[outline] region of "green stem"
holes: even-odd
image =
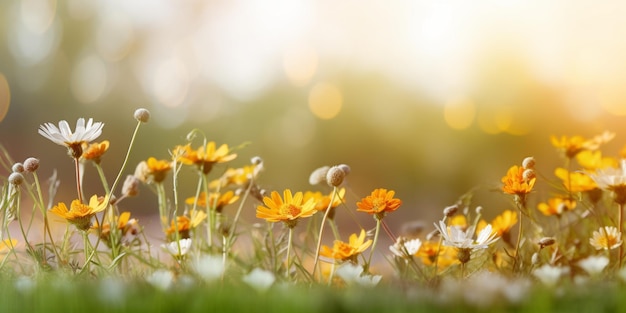
[[[286,261],[286,278],[289,278],[290,268],[291,262],[290,258],[292,243],[293,232],[293,228],[289,228],[287,252]]]
[[[373,242],[371,247],[371,251],[367,262],[365,266],[366,273],[367,272],[369,272],[369,268],[371,263],[372,257],[375,251],[376,243],[377,245],[378,238],[380,231],[381,226],[381,222],[380,218],[376,218],[377,223],[374,237]]]

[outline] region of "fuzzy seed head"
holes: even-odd
[[[456,204],[449,206],[445,208],[444,208],[443,212],[444,216],[448,217],[452,217],[453,216],[457,213],[458,209],[458,205]]]
[[[542,237],[538,242],[539,247],[542,249],[548,246],[552,245],[557,241],[552,237]]]
[[[12,172],[19,173],[25,172],[24,171],[25,169],[23,164],[21,163],[14,163],[12,167]]]
[[[148,122],[150,117],[150,113],[147,109],[143,108],[138,108],[134,113],[134,118],[138,121],[143,123],[147,123]]]
[[[338,187],[342,183],[344,178],[346,174],[345,173],[342,169],[337,166],[332,166],[328,171],[326,175],[326,181],[328,185],[334,187]]]
[[[262,158],[258,156],[255,156],[251,158],[251,163],[254,165],[258,165],[263,163],[263,159]]]
[[[24,176],[20,173],[16,172],[14,172],[10,174],[8,179],[9,183],[15,186],[21,185],[22,184],[24,180]]]
[[[534,169],[535,163],[536,165],[534,157],[526,157],[523,161],[522,163],[522,167],[526,169]]]
[[[536,177],[535,171],[532,169],[525,169],[523,173],[523,178],[525,181],[529,181],[534,178]]]
[[[24,162],[24,168],[26,171],[31,173],[36,171],[38,169],[39,165],[39,159],[32,157],[28,157]]]
[[[314,170],[311,174],[309,178],[309,183],[312,185],[316,185],[324,181],[326,181],[326,176],[329,169],[329,166],[324,166]]]
[[[346,175],[350,174],[351,170],[350,166],[346,164],[341,164],[337,166],[346,174],[344,175]]]

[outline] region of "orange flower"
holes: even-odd
[[[223,175],[219,178],[214,180],[209,183],[209,187],[214,189],[223,188],[232,184],[239,186],[244,186],[248,183],[251,178],[255,179],[259,171],[259,167],[256,165],[250,165],[240,168],[228,168]]]
[[[446,269],[452,264],[459,263],[456,257],[457,253],[456,248],[441,245],[437,242],[428,241],[424,241],[421,246],[416,255],[419,257],[424,265],[429,266],[437,264],[438,270],[440,272]]]
[[[136,219],[130,219],[130,212],[124,212],[118,217],[116,216],[115,218],[117,222],[117,230],[119,230],[121,235],[124,236],[130,233],[132,235],[136,235],[139,231],[138,227],[139,227],[138,223]],[[110,223],[104,222],[100,231],[100,237],[110,248],[110,239],[111,227]],[[93,230],[97,230],[100,227],[97,223],[91,227]]]
[[[402,202],[400,199],[393,198],[396,191],[380,188],[374,190],[370,195],[364,198],[359,202],[357,202],[357,211],[360,211],[375,215],[376,219],[382,219],[387,212],[392,212],[398,209]]]
[[[165,178],[167,173],[171,170],[172,166],[171,162],[167,160],[158,160],[154,157],[150,157],[147,161],[143,161],[139,163],[135,171],[135,176],[140,180],[145,183],[149,183],[153,182],[158,183],[162,182]]]
[[[173,221],[171,221],[171,225],[165,232],[168,237],[173,241],[176,241],[175,235],[177,230],[181,239],[190,238],[190,231],[195,228],[207,218],[207,214],[202,211],[192,210],[189,214],[189,216],[177,216],[176,223]]]
[[[326,211],[329,207],[330,202],[333,196],[333,190],[329,195],[324,195],[320,192],[314,192],[308,191],[304,193],[304,202],[311,198],[315,199],[315,209],[319,211]],[[334,197],[334,202],[330,205],[330,209],[334,209],[342,203],[342,199],[344,199],[345,193],[345,188],[341,188]]]
[[[82,203],[78,200],[73,200],[69,210],[65,204],[60,202],[49,211],[65,219],[76,226],[80,230],[85,231],[89,230],[91,223],[91,219],[95,214],[104,211],[109,204],[109,198],[108,196],[103,199],[95,195],[91,197],[88,205]]]
[[[583,151],[577,154],[576,158],[578,162],[585,170],[592,171],[597,171],[595,170],[611,167],[616,167],[619,165],[617,160],[613,158],[609,157],[602,157],[602,151],[590,151],[586,150],[588,151]]]
[[[315,201],[310,199],[303,203],[303,192],[296,192],[294,196],[289,188],[283,191],[283,198],[281,198],[278,192],[274,191],[271,193],[271,197],[264,197],[263,200],[265,206],[261,205],[258,206],[256,212],[256,217],[264,219],[270,222],[277,222],[282,221],[290,228],[295,227],[298,219],[311,216],[317,212],[315,209]]]
[[[108,149],[109,147],[109,140],[105,140],[99,143],[93,143],[88,146],[87,149],[83,151],[82,157],[86,160],[91,160],[97,164],[99,164],[102,156]]]
[[[565,211],[569,211],[573,210],[576,206],[576,202],[573,200],[567,199],[563,197],[554,197],[549,199],[545,203],[543,202],[538,204],[537,209],[545,215],[548,216],[555,215],[559,216],[565,212]]]
[[[216,212],[221,212],[224,206],[231,204],[235,202],[239,199],[239,196],[234,195],[234,191],[229,191],[223,194],[217,193],[209,193],[208,202],[208,206],[211,208],[215,208]],[[205,192],[202,192],[197,199],[195,197],[191,197],[187,198],[185,202],[190,205],[196,204],[198,206],[203,207],[207,207],[207,197]]]
[[[365,241],[366,234],[364,230],[362,229],[358,237],[356,234],[352,234],[349,238],[349,242],[347,243],[339,240],[335,240],[332,250],[329,246],[322,246],[320,252],[320,256],[331,258],[335,260],[343,261],[350,260],[356,263],[356,257],[365,250],[372,244],[372,239]]]
[[[492,233],[498,234],[496,236],[503,238],[504,242],[510,243],[510,230],[518,221],[517,211],[506,210],[493,219],[490,225],[492,225]],[[488,225],[487,221],[481,220],[478,224],[476,228],[477,235],[482,229]]]
[[[207,143],[206,147],[202,146],[195,150],[191,149],[190,144],[183,146],[177,146],[174,150],[173,156],[183,164],[192,165],[197,165],[200,170],[205,174],[208,174],[211,170],[213,165],[217,163],[224,163],[232,160],[236,158],[237,154],[230,154],[230,150],[226,144],[222,144],[219,148],[216,149],[216,143],[212,141]]]
[[[524,176],[524,172],[528,170],[520,166],[515,165],[509,168],[506,175],[502,179],[503,185],[502,189],[505,193],[510,194],[517,195],[522,197],[531,192],[535,183],[536,179],[535,177],[529,178]]]

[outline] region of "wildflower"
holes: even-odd
[[[190,251],[192,244],[192,240],[189,238],[184,238],[177,241],[173,241],[166,244],[162,244],[162,248],[164,249],[172,255],[176,257],[180,257],[184,256]]]
[[[275,281],[275,277],[273,273],[259,268],[252,269],[252,271],[242,278],[243,283],[244,282],[258,291],[264,291],[270,288]]]
[[[39,167],[39,159],[32,157],[30,157],[26,159],[23,164],[24,168],[26,171],[31,173],[36,171]]]
[[[583,151],[579,153],[576,157],[578,162],[585,170],[592,171],[597,171],[595,170],[611,167],[617,167],[619,162],[615,159],[610,157],[602,157],[602,152],[598,150],[599,151]]]
[[[604,226],[606,227],[601,227],[596,231],[594,231],[592,236],[589,240],[590,244],[597,250],[602,250],[600,249],[609,250],[614,249],[620,247],[622,244],[622,234],[616,227],[610,226]]]
[[[315,203],[315,209],[318,211],[326,211],[330,205],[330,209],[333,209],[339,206],[342,202],[344,198],[345,194],[345,187],[338,190],[337,194],[335,194],[334,199],[332,204],[330,204],[331,200],[333,196],[334,191],[327,195],[324,195],[320,192],[312,192],[308,191],[304,193],[303,200],[305,203],[310,198],[314,199]]]
[[[373,287],[377,285],[381,280],[382,276],[378,275],[373,275],[363,274],[363,267],[350,263],[341,265],[337,270],[336,273],[346,284],[350,285],[354,285],[362,287]]]
[[[102,156],[108,149],[110,144],[108,140],[105,140],[99,143],[93,143],[89,145],[82,155],[82,158],[86,160],[92,160],[94,163],[99,164]]]
[[[18,162],[19,163],[14,163],[11,168],[12,172],[21,173],[22,173],[26,170],[25,169],[23,164]]]
[[[224,194],[216,193],[209,193],[208,200],[205,192],[201,192],[198,198],[192,197],[187,198],[185,202],[190,205],[194,204],[201,207],[206,207],[208,203],[209,207],[214,209],[218,212],[222,212],[224,206],[231,204],[235,202],[239,199],[239,196],[236,196],[233,191],[228,191]]]
[[[24,176],[20,173],[18,172],[14,172],[9,175],[8,180],[9,183],[14,186],[18,186],[22,184],[24,181]]]
[[[569,267],[564,267],[554,266],[546,264],[534,270],[533,270],[532,274],[541,281],[541,282],[549,287],[554,287],[562,275],[569,273]]]
[[[395,244],[389,247],[390,251],[395,255],[399,257],[403,257],[412,256],[416,254],[420,249],[422,245],[422,241],[418,238],[413,239],[411,240],[407,240],[402,237],[398,237]]]
[[[256,212],[256,217],[264,219],[270,222],[277,222],[282,221],[290,228],[295,227],[298,219],[310,216],[317,212],[315,209],[315,203],[313,199],[310,199],[303,203],[303,192],[296,192],[293,196],[290,188],[283,191],[283,199],[276,190],[271,193],[271,197],[264,197],[263,200],[265,206],[261,205],[258,206]]]
[[[372,214],[379,220],[383,218],[386,213],[396,211],[403,202],[399,199],[393,198],[395,194],[395,191],[381,188],[380,189],[376,189],[368,196],[364,198],[359,202],[357,202],[357,211],[360,211]]]
[[[455,248],[441,245],[437,242],[429,241],[423,241],[421,246],[416,255],[419,257],[424,265],[429,266],[437,264],[439,271],[443,271],[451,265],[459,262],[456,257],[457,253],[456,254]]]
[[[534,169],[536,162],[534,158],[535,157],[526,157],[523,161],[522,163],[522,167],[526,169]]]
[[[549,201],[540,203],[537,205],[537,209],[546,216],[556,215],[560,216],[567,211],[573,210],[576,206],[576,201],[562,197],[554,197],[547,200]]]
[[[598,188],[598,186],[596,183],[588,174],[580,172],[570,172],[563,168],[557,168],[555,171],[555,175],[563,181],[563,185],[568,191],[572,193],[583,192],[591,191]]]
[[[206,146],[202,146],[195,150],[191,149],[190,145],[188,144],[184,146],[177,146],[174,150],[173,154],[178,161],[188,165],[196,165],[204,174],[208,174],[211,170],[213,165],[217,163],[224,163],[232,160],[236,158],[237,154],[231,154],[230,150],[226,144],[222,144],[219,148],[216,148],[216,143],[212,141],[209,141]]]
[[[214,189],[223,188],[230,185],[244,186],[247,185],[250,180],[256,178],[262,166],[257,164],[258,165],[251,165],[245,166],[241,168],[228,168],[220,178],[214,180],[209,183],[209,187]]]
[[[607,143],[614,138],[615,134],[607,131],[604,132],[604,133],[595,137],[591,139],[586,139],[581,136],[573,136],[571,137],[561,136],[561,138],[557,138],[556,136],[551,136],[551,141],[554,147],[561,151],[564,155],[566,157],[571,159],[581,152],[587,150],[597,150],[601,144]]]
[[[511,166],[507,172],[506,176],[503,177],[501,181],[503,182],[502,190],[508,194],[517,195],[522,198],[527,194],[531,192],[537,178],[525,179],[528,178],[524,176],[525,168],[518,166]]]
[[[468,227],[467,218],[464,216],[466,215],[459,214],[454,216],[449,220],[449,225],[452,226],[460,228],[462,230],[468,229],[466,228]]]
[[[506,243],[510,242],[510,230],[518,221],[517,211],[506,210],[492,220],[491,224],[492,226],[492,231],[498,236],[502,238]],[[476,230],[477,232],[481,232],[487,225],[486,221],[481,220],[478,224]]]
[[[447,227],[443,221],[439,221],[439,225],[435,224],[435,226],[443,237],[444,241],[443,240],[444,245],[450,246],[462,249],[472,249],[470,250],[486,249],[491,244],[498,240],[497,233],[493,232],[490,224],[486,225],[478,234],[476,240],[473,239],[475,230],[475,226],[469,226],[465,232],[460,228],[455,226]]]
[[[136,235],[139,231],[139,227],[137,219],[130,219],[130,212],[122,212],[118,218],[118,216],[114,217],[117,222],[116,226],[118,230],[122,236],[131,235]],[[100,230],[100,237],[109,247],[110,245],[111,223],[104,222]],[[100,228],[97,223],[91,227],[94,231]]]
[[[49,211],[65,219],[76,226],[79,230],[86,231],[91,227],[91,218],[97,213],[104,211],[109,204],[109,198],[108,196],[102,199],[95,195],[90,198],[89,204],[84,204],[77,200],[72,200],[69,211],[64,203],[60,202]]]
[[[178,236],[183,239],[190,238],[190,231],[195,228],[199,225],[207,218],[207,214],[205,212],[197,210],[192,210],[189,214],[189,216],[177,216],[176,221],[177,222],[171,221],[171,226],[165,230],[166,235],[173,240],[175,240],[176,232],[178,232]]]
[[[77,159],[81,156],[83,151],[82,146],[98,138],[101,134],[104,124],[101,122],[93,122],[93,119],[89,119],[85,125],[85,118],[78,118],[74,133],[70,128],[69,124],[64,120],[60,121],[58,127],[51,123],[45,123],[39,127],[38,133],[46,138],[59,145],[66,146],[71,157]]]
[[[143,108],[138,108],[134,113],[134,118],[138,121],[143,123],[147,123],[150,117],[150,113],[147,109]]]
[[[581,260],[577,263],[579,267],[586,271],[589,275],[594,276],[600,274],[609,263],[609,259],[605,256],[590,256]]]
[[[352,234],[349,238],[349,242],[347,243],[339,240],[335,240],[332,250],[330,247],[324,245],[321,249],[320,256],[324,256],[335,260],[344,261],[350,260],[354,262],[357,256],[368,248],[372,243],[372,239],[365,241],[366,234],[364,230],[362,229],[358,237],[356,234]]]
[[[140,162],[136,168],[135,172],[135,176],[140,180],[145,183],[158,183],[162,182],[165,178],[167,173],[171,170],[172,166],[171,162],[164,160],[158,160],[154,157],[150,157],[145,161]]]
[[[621,168],[610,168],[598,170],[595,174],[590,175],[592,179],[596,182],[599,188],[613,192],[614,200],[615,202],[623,206],[626,202],[626,160],[621,160]]]

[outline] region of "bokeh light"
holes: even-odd
[[[317,117],[321,119],[331,119],[336,117],[340,113],[343,102],[342,92],[335,86],[329,83],[321,82],[313,86],[310,91],[308,101],[309,107],[312,113]]]
[[[0,122],[2,122],[6,116],[9,110],[11,100],[10,87],[7,80],[5,76],[0,72]]]

